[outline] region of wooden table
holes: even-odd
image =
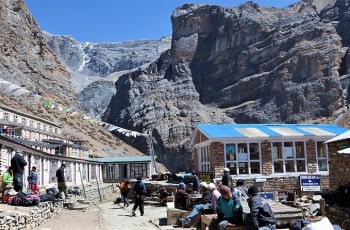
[[[276,223],[277,226],[285,225],[290,224],[294,222],[298,219],[303,219],[303,213],[301,209],[292,207],[270,200],[266,200],[270,206],[275,216],[277,222]],[[201,228],[203,230],[205,230],[206,226],[210,225],[210,224],[212,220],[217,218],[217,214],[211,214],[207,215],[202,215],[201,218],[201,223],[202,221]],[[248,213],[250,213],[250,209],[247,202],[242,202],[242,204],[243,212]],[[242,228],[237,228],[242,226],[237,226],[229,229],[244,229]]]

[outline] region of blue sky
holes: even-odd
[[[239,0],[140,0],[25,0],[29,10],[37,21],[41,29],[46,31],[55,35],[70,35],[80,42],[114,42],[131,40],[150,39],[158,39],[164,36],[171,35],[172,31],[172,27],[170,17],[175,8],[185,3],[204,3],[223,6],[236,6],[247,1]],[[262,6],[281,8],[299,1],[295,0],[255,0],[254,2]]]

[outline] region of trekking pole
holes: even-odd
[[[82,172],[81,174],[81,169],[79,166],[79,171],[81,179],[81,181],[83,188],[84,194],[85,200],[86,198],[86,193],[83,181]]]

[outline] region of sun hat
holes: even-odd
[[[223,172],[229,172],[230,171],[229,168],[225,168],[224,167]]]
[[[212,191],[215,190],[216,187],[214,183],[209,183],[208,188],[208,189]]]
[[[205,182],[201,182],[200,185],[201,187],[208,188],[208,184]]]

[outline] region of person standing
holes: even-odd
[[[231,177],[229,168],[224,168],[223,171],[223,175],[221,180],[221,184],[226,186],[230,188],[231,189],[231,193],[233,188],[232,179],[232,175]]]
[[[251,222],[250,224],[246,225],[244,229],[247,230],[275,230],[276,228],[276,218],[275,218],[270,206],[269,205],[266,200],[259,195],[259,188],[256,186],[251,186],[248,190],[248,197],[249,195],[248,203],[250,208]]]
[[[186,187],[185,183],[181,182],[178,186],[178,189],[175,195],[174,207],[177,209],[186,210],[189,208],[189,197],[186,191]]]
[[[235,191],[238,195],[238,196],[241,200],[242,201],[246,201],[248,198],[248,190],[245,186],[244,188],[244,180],[242,179],[238,179],[236,183],[236,187],[234,189],[234,193]]]
[[[197,194],[199,193],[200,187],[200,181],[197,175],[196,176],[196,171],[192,171],[192,185],[193,183],[192,193]]]
[[[21,155],[19,150],[16,150],[16,152],[14,156],[12,157],[11,162],[11,166],[13,170],[13,182],[14,190],[17,192],[22,192],[23,188],[23,180],[24,166],[28,165],[27,164],[22,155]]]
[[[56,172],[56,175],[58,184],[58,188],[59,192],[58,196],[62,198],[62,191],[64,194],[66,199],[68,197],[67,190],[67,188],[65,178],[64,171],[66,167],[66,164],[62,163],[60,167]]]
[[[137,181],[134,186],[133,189],[134,194],[135,198],[135,203],[132,209],[132,215],[135,216],[136,214],[135,212],[138,207],[139,207],[140,213],[142,217],[144,214],[144,201],[146,193],[146,186],[144,182],[142,180],[142,176],[138,176],[137,179]]]
[[[29,186],[31,191],[36,195],[39,195],[38,182],[38,176],[36,172],[36,168],[37,167],[33,166],[31,171],[28,177]]]
[[[127,207],[129,207],[130,203],[129,204],[128,194],[131,189],[131,184],[130,180],[126,179],[124,183],[124,184],[123,188],[121,192],[122,198],[124,204],[124,208]]]

